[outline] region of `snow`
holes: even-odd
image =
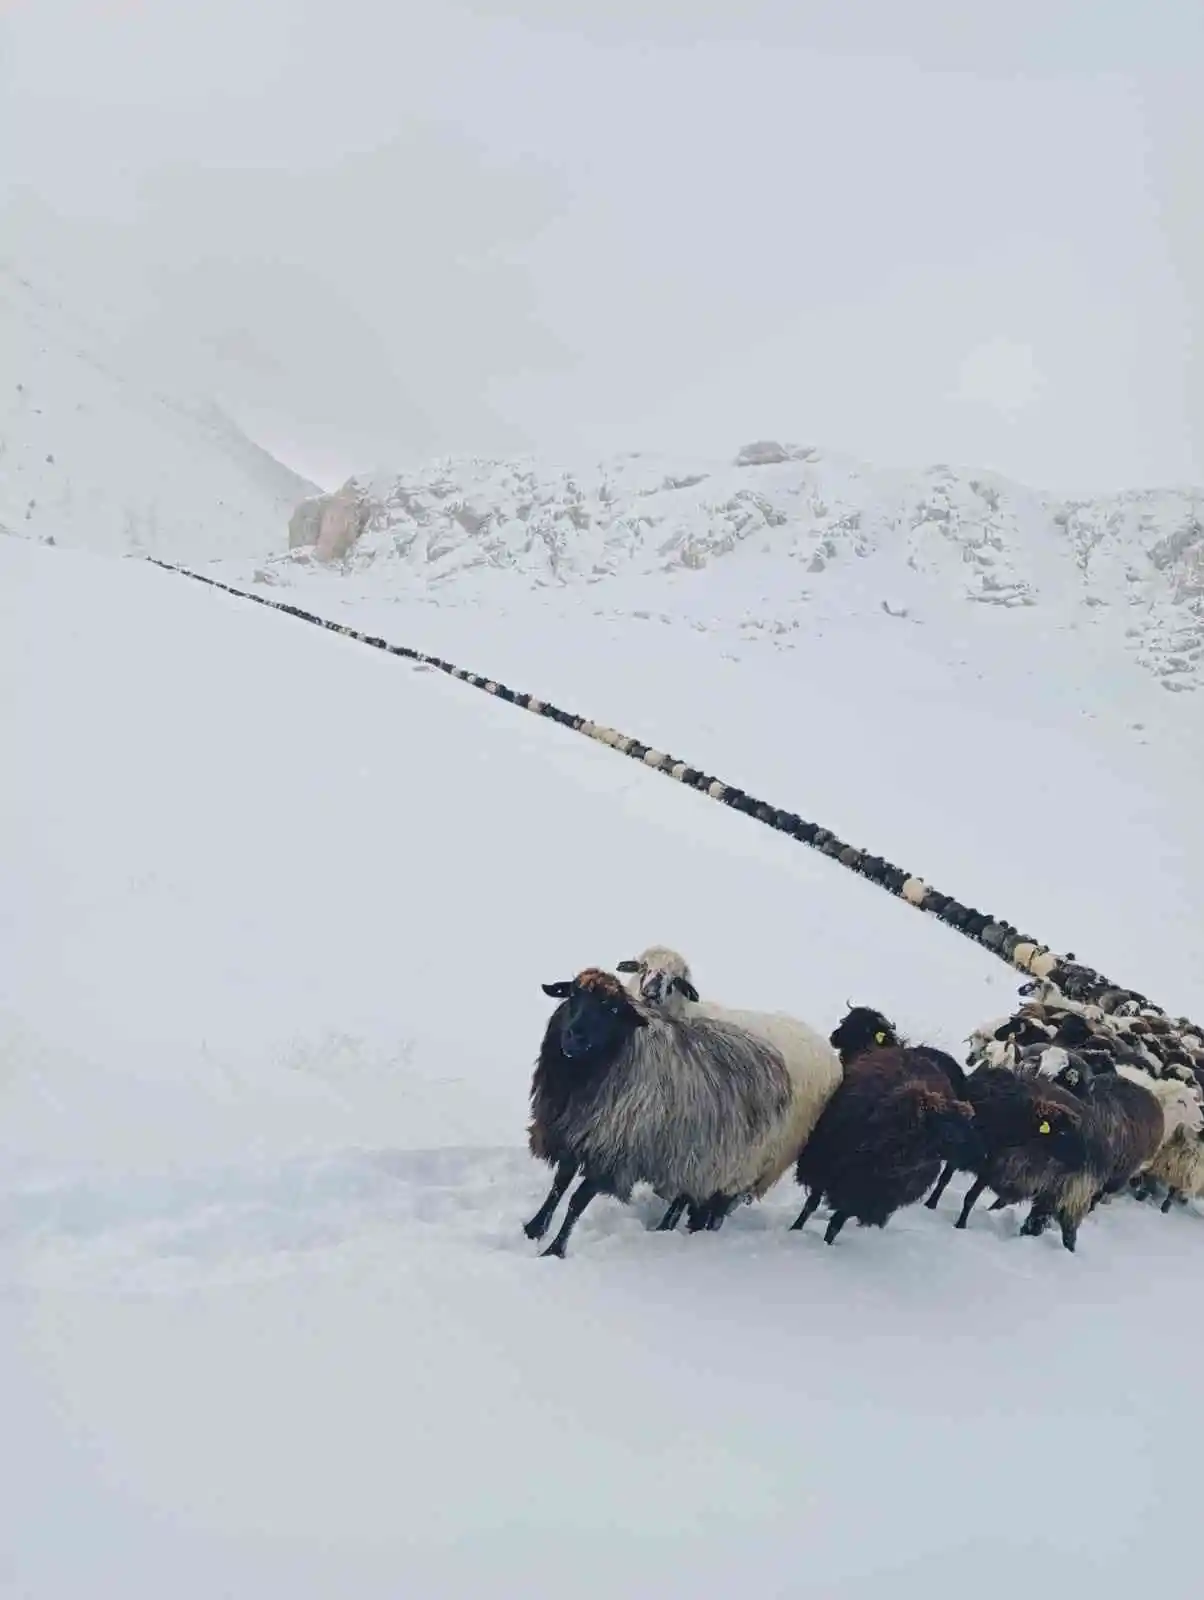
[[[837,1241],[787,1232],[800,1198],[790,1182],[709,1237],[649,1233],[657,1205],[596,1202],[562,1261],[541,1260],[520,1231],[547,1185],[523,1144],[530,1066],[549,1005],[538,984],[667,940],[687,952],[702,990],[732,1004],[786,1008],[831,1028],[849,998],[881,1006],[912,1032],[957,1050],[972,1025],[1013,1005],[1017,976],[984,951],[816,854],[597,745],[464,685],[134,561],[0,540],[0,1359],[5,1426],[0,1451],[0,1591],[38,1600],[452,1596],[654,1595],[995,1596],[1183,1587],[1196,1551],[1193,1427],[1204,1393],[1195,1362],[1169,1356],[1202,1320],[1201,1215],[1114,1202],[1089,1221],[1074,1256],[981,1209],[964,1235],[951,1228],[959,1192]],[[865,606],[783,635],[743,630],[732,613],[609,592],[535,593],[511,574],[432,589],[381,570],[334,576],[286,563],[268,569],[280,593],[426,647],[652,739],[1010,916],[1175,1009],[1202,1015],[1196,696],[1169,696],[1122,655],[1086,657],[1059,628],[1023,663],[980,608],[928,603],[912,626]]]
[[[0,532],[105,552],[222,557],[266,555],[278,545],[292,508],[316,488],[259,448],[213,405],[186,392],[174,393],[132,361],[111,313],[90,302],[86,314],[28,277],[20,267],[0,260]]]

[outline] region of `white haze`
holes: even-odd
[[[948,0],[707,3],[703,0],[467,0],[459,6],[355,0],[0,0],[0,258],[114,317],[132,353],[217,396],[260,440],[320,482],[441,452],[584,451],[641,448],[723,452],[761,433],[815,440],[891,466],[943,460],[987,466],[1050,488],[1198,480],[1204,461],[1204,366],[1199,349],[1204,243],[1197,196],[1204,191],[1204,10],[1173,0],[966,7]]]

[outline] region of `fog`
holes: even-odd
[[[321,482],[442,452],[665,450],[729,455],[746,439],[773,436],[817,443],[896,466],[948,461],[994,468],[1048,488],[1100,488],[1204,479],[1204,108],[1204,7],[1177,0],[1022,0],[989,8],[952,0],[464,0],[460,5],[343,0],[0,0],[0,256],[114,329],[127,355],[174,383],[209,389],[266,445]]]

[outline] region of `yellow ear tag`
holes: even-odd
[[[1037,1131],[1042,1135],[1051,1133],[1051,1128],[1048,1121],[1042,1121]]]
[[[879,1045],[886,1045],[887,1041],[887,1034],[883,1031],[879,1030],[874,1034],[875,1042]]]

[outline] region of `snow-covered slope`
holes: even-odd
[[[394,583],[419,582],[469,592],[507,569],[538,586],[595,584],[613,603],[686,611],[696,619],[745,616],[757,627],[786,633],[822,617],[890,607],[895,613],[924,619],[937,607],[961,612],[963,628],[978,627],[966,611],[1008,612],[1007,633],[1019,655],[1049,630],[1077,629],[1149,669],[1168,690],[1194,689],[1204,682],[1204,489],[1138,491],[1092,499],[1071,499],[1033,491],[990,473],[971,473],[940,465],[917,473],[885,472],[813,449],[762,442],[723,462],[630,455],[570,470],[529,461],[442,461],[425,470],[351,484],[367,502],[369,523],[350,561],[353,568],[370,566]]]
[[[37,1600],[446,1597],[813,1595],[849,1600],[1184,1592],[1197,1559],[1194,1410],[1204,1399],[1199,1363],[1167,1355],[1204,1316],[1204,1216],[1110,1203],[1085,1225],[1076,1257],[980,1210],[966,1234],[953,1231],[954,1198],[838,1241],[791,1233],[792,1185],[704,1238],[648,1233],[656,1206],[596,1204],[563,1263],[539,1260],[519,1230],[545,1185],[523,1146],[529,1064],[549,1006],[538,984],[667,938],[689,951],[704,989],[736,1003],[790,1008],[830,1027],[851,995],[954,1050],[970,1025],[1011,1004],[1016,977],[981,950],[814,854],[587,741],[454,682],[148,567],[0,540],[0,1288],[0,1589]],[[765,739],[795,711],[779,667],[827,657],[716,650],[708,633],[526,608],[492,618],[477,606],[405,607],[382,599],[400,634],[443,629],[507,671],[534,666],[564,704],[606,693],[724,771],[757,757],[788,792],[846,799],[880,847],[950,867],[964,851],[1017,907],[1058,908],[1072,941],[1169,1005],[1199,1011],[1198,919],[1201,843],[1175,744],[1099,720],[1065,754],[1062,811],[1021,783],[1013,803],[973,815],[971,785],[914,787],[925,749],[962,757],[971,717],[985,748],[1059,749],[1065,708],[1033,700],[1023,721],[987,695],[955,718],[957,685],[910,634],[851,625],[848,648],[797,701],[806,736]]]
[[[266,553],[274,547],[294,505],[316,488],[259,448],[215,407],[185,395],[174,395],[127,366],[101,320],[86,319],[0,261],[0,532],[115,553],[138,551],[195,560]]]

